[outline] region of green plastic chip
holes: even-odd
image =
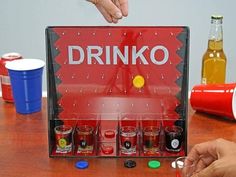
[[[148,162],[148,167],[154,169],[159,168],[161,165],[159,161],[155,160],[152,160]]]

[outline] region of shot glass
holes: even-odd
[[[81,153],[93,153],[94,147],[94,128],[92,126],[86,125],[80,125],[82,126],[78,126],[76,130],[77,130],[78,142],[78,151],[76,152]]]
[[[148,127],[144,127],[143,132],[143,149],[145,154],[153,154],[159,151],[159,141],[160,127],[156,126],[146,126]]]
[[[194,174],[196,165],[194,162],[185,156],[184,157],[180,157],[175,160],[176,176],[177,177],[190,177]]]
[[[183,140],[183,129],[181,127],[177,126],[169,126],[165,128],[165,138],[166,150],[170,152],[180,152],[181,150],[181,148]]]
[[[73,128],[71,126],[61,125],[60,126],[56,126],[54,129],[56,142],[56,152],[59,153],[67,153],[72,151],[72,132]]]
[[[120,137],[121,153],[124,154],[128,154],[126,155],[134,154],[136,153],[137,139],[137,131],[136,127],[132,126],[123,126],[122,128],[121,126],[120,133]]]

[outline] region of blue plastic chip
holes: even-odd
[[[75,164],[76,168],[80,169],[84,169],[88,168],[89,164],[88,162],[84,160],[79,160],[81,161],[76,162],[76,166]]]

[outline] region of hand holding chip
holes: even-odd
[[[121,17],[126,17],[128,14],[128,0],[86,0],[94,4],[104,17],[107,21],[107,22],[112,23],[118,23],[118,20],[121,19],[123,18]]]
[[[196,167],[195,174],[190,177],[230,177],[235,176],[236,172],[236,160],[235,162],[236,154],[236,143],[224,140],[225,139],[218,139],[216,140],[203,143],[196,145],[193,147],[188,156],[188,158],[193,160],[196,164]]]

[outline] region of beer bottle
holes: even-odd
[[[223,28],[222,26],[223,16],[217,16],[213,15],[212,17],[211,15],[211,25],[209,37],[208,42],[208,46],[207,50],[203,56],[202,63],[202,76],[201,80],[202,84],[210,84],[221,83],[225,83],[226,71],[226,64],[227,60],[223,50]]]

